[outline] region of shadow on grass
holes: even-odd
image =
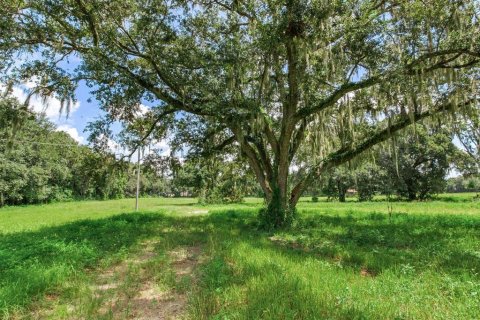
[[[378,274],[388,269],[400,270],[406,266],[413,267],[418,272],[430,268],[434,268],[441,272],[453,274],[469,273],[471,274],[480,273],[480,252],[474,250],[479,246],[480,232],[480,218],[471,216],[447,216],[409,215],[402,213],[394,214],[390,220],[387,214],[373,212],[369,214],[324,215],[306,216],[299,220],[298,225],[291,230],[280,232],[272,238],[274,243],[285,251],[293,251],[300,255],[312,255],[331,260],[346,266],[357,268],[365,268],[373,274]]]
[[[453,195],[449,196],[443,195],[433,197],[433,200],[437,201],[453,203],[469,203],[476,202],[480,201],[480,193],[478,192],[475,194],[473,191],[471,194],[458,196],[457,195]]]
[[[365,268],[375,275],[390,269],[400,272],[415,271],[430,268],[449,274],[480,273],[480,253],[473,250],[478,247],[480,236],[480,219],[469,216],[409,216],[405,214],[396,214],[390,219],[382,213],[333,215],[302,215],[294,228],[272,234],[257,230],[256,209],[215,210],[209,216],[187,217],[174,217],[156,213],[145,214],[131,213],[98,220],[85,220],[31,232],[24,232],[0,236],[0,315],[5,314],[16,308],[26,306],[38,297],[55,290],[72,277],[97,266],[102,259],[115,258],[121,259],[126,252],[144,239],[158,237],[174,246],[208,243],[210,258],[201,269],[200,293],[196,298],[200,316],[218,313],[222,306],[211,306],[212,301],[218,304],[219,299],[211,299],[230,286],[241,285],[250,277],[260,277],[265,285],[250,289],[248,302],[243,311],[250,316],[261,316],[267,304],[256,304],[268,297],[291,300],[284,310],[272,310],[272,318],[279,315],[289,317],[288,311],[304,308],[303,313],[306,317],[320,313],[330,306],[316,306],[306,284],[298,276],[290,274],[283,280],[273,275],[281,274],[282,270],[271,270],[261,265],[253,265],[243,270],[251,269],[247,274],[234,276],[231,266],[228,262],[231,251],[237,244],[242,243],[265,252],[278,252],[299,264],[312,257],[337,263],[359,270]],[[359,310],[343,310],[343,317],[348,318],[350,314],[360,314]]]
[[[158,204],[157,207],[187,207],[202,206],[196,200],[195,202],[185,203],[174,203],[162,204]]]
[[[103,219],[93,220],[84,220],[66,224],[61,226],[49,227],[32,232],[22,232],[0,236],[0,318],[9,314],[12,310],[26,306],[34,300],[49,292],[53,293],[73,276],[81,276],[87,270],[96,268],[101,260],[109,259],[118,260],[125,256],[129,249],[145,239],[154,236],[163,237],[165,241],[179,245],[202,241],[202,236],[198,230],[189,228],[200,218],[176,218],[161,214],[150,214],[130,213]]]
[[[378,275],[387,270],[401,274],[412,273],[416,274],[431,270],[452,276],[480,274],[480,218],[472,216],[449,216],[409,215],[402,213],[395,214],[389,219],[388,215],[382,213],[334,215],[322,214],[311,216],[301,216],[296,226],[292,229],[279,231],[274,234],[259,231],[252,211],[247,209],[218,211],[208,217],[207,222],[215,226],[214,233],[227,249],[232,243],[244,242],[253,248],[266,251],[274,250],[300,263],[306,258],[315,258],[327,261],[340,266],[353,268],[358,274],[362,271],[374,276]],[[257,271],[261,273],[261,268]]]
[[[211,232],[216,238],[216,255],[201,268],[200,288],[191,300],[192,318],[205,319],[213,316],[217,318],[264,319],[309,319],[320,318],[343,319],[393,318],[402,314],[402,310],[391,310],[390,317],[385,317],[386,310],[369,308],[364,305],[351,303],[338,304],[339,292],[334,289],[312,287],[309,274],[317,269],[307,267],[314,258],[330,264],[334,270],[339,270],[339,282],[345,281],[345,272],[355,274],[359,277],[375,277],[387,271],[402,279],[403,284],[413,282],[425,271],[435,273],[435,279],[473,279],[480,271],[480,254],[477,250],[480,237],[480,219],[469,216],[429,216],[394,214],[391,220],[384,213],[301,216],[296,226],[289,230],[279,231],[273,234],[256,230],[254,210],[217,210],[204,221],[212,226]],[[327,295],[332,295],[334,299],[323,298],[322,290]],[[422,301],[428,301],[428,296],[421,296]]]
[[[477,248],[480,244],[480,217],[473,216],[435,215],[409,215],[405,213],[394,213],[391,218],[386,214],[377,212],[339,215],[318,214],[314,215],[301,215],[294,228],[279,231],[273,234],[259,230],[256,218],[256,210],[247,209],[217,210],[199,222],[204,225],[209,225],[207,232],[215,235],[220,245],[228,246],[236,242],[246,242],[253,247],[268,250],[273,249],[301,260],[308,257],[330,260],[348,267],[361,269],[366,268],[375,275],[390,269],[401,271],[406,266],[417,268],[418,273],[429,267],[447,274],[480,274],[480,252]]]

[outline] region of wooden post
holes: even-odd
[[[135,211],[138,211],[139,203],[140,182],[140,146],[138,149],[137,170],[137,179],[136,194],[136,198]]]

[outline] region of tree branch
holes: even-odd
[[[393,134],[405,128],[412,123],[412,118],[405,114],[399,116],[396,122],[372,135],[361,143],[354,147],[344,148],[332,153],[328,156],[319,164],[310,169],[306,177],[299,182],[292,190],[290,199],[290,203],[294,205],[297,203],[301,195],[305,189],[315,178],[320,176],[324,171],[348,162],[365,151],[378,144],[387,140]],[[441,112],[452,110],[454,106],[451,102],[448,102],[439,106],[433,110],[429,110],[422,113],[415,113],[413,122],[415,122]],[[472,103],[477,100],[471,99],[456,107],[464,107]]]
[[[164,110],[160,115],[159,114],[147,131],[139,141],[129,155],[127,156],[122,157],[122,159],[126,158],[130,158],[137,150],[140,146],[141,147],[148,138],[156,128],[157,125],[164,117],[177,111],[179,111],[175,109],[166,109],[168,110]]]
[[[94,45],[97,46],[99,45],[99,37],[94,16],[87,9],[82,1],[83,0],[76,0],[76,2],[82,12],[85,16],[92,34]]]
[[[354,91],[370,87],[383,81],[387,81],[400,74],[403,74],[409,76],[414,76],[418,74],[417,70],[415,68],[429,59],[453,54],[454,56],[433,64],[432,65],[423,69],[427,72],[442,68],[445,68],[445,64],[454,61],[464,54],[479,57],[480,53],[473,52],[464,48],[459,48],[439,51],[425,54],[418,58],[414,61],[406,65],[402,68],[388,72],[384,74],[376,75],[361,81],[345,83],[327,97],[309,107],[306,107],[298,111],[295,115],[295,121],[297,122],[315,113],[317,113],[335,104],[340,99],[347,94]],[[460,65],[456,67],[466,67],[478,62],[475,60],[465,65]]]
[[[261,161],[258,157],[254,149],[252,148],[243,134],[240,128],[236,125],[232,125],[230,129],[231,129],[234,134],[236,140],[239,142],[242,153],[246,156],[257,178],[257,180],[260,184],[264,192],[267,199],[270,199],[272,191],[269,182],[267,181],[265,172],[261,165]]]
[[[247,141],[251,141],[254,145],[256,147],[262,166],[263,166],[266,177],[266,179],[270,181],[272,179],[273,175],[273,170],[272,165],[269,159],[263,143],[263,141],[258,141],[260,140],[250,137],[246,137]]]
[[[307,122],[305,118],[300,125],[300,126],[294,136],[292,143],[290,147],[289,156],[289,161],[292,161],[304,138],[307,125]]]

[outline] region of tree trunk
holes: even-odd
[[[346,202],[346,196],[347,188],[344,186],[342,181],[338,181],[337,185],[339,201],[342,202]]]
[[[416,193],[414,192],[408,192],[408,199],[409,201],[413,201],[417,199]]]
[[[296,205],[296,201],[291,201],[287,195],[287,177],[284,177],[283,180],[278,178],[270,182],[270,184],[272,191],[269,197],[267,197],[267,204],[266,208],[262,209],[260,213],[260,222],[262,227],[266,229],[276,229],[290,226],[294,219],[296,211],[295,207]]]
[[[410,186],[411,185],[407,185],[407,190],[408,200],[411,201],[417,200],[417,196],[415,188]]]

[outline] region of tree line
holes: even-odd
[[[79,144],[67,133],[56,130],[56,126],[42,115],[30,111],[12,97],[4,96],[0,100],[0,206],[11,205],[44,203],[77,199],[115,199],[136,196],[136,165],[126,159],[120,159],[108,150]],[[175,156],[163,155],[158,150],[152,149],[149,153],[144,155],[141,166],[140,189],[140,196],[185,196],[198,197],[201,203],[240,202],[246,194],[259,195],[253,176],[249,174],[248,167],[236,161],[225,162],[219,157],[204,158],[200,157],[190,158],[182,162]]]
[[[390,142],[373,149],[362,159],[337,168],[324,177],[320,186],[316,185],[314,192],[320,192],[329,197],[344,201],[347,194],[355,194],[360,202],[372,200],[375,194],[382,194],[408,200],[425,200],[447,190],[447,176],[454,171],[462,180],[461,172],[466,177],[470,176],[465,164],[470,162],[468,154],[453,143],[453,135],[451,130],[445,126],[430,127],[418,123],[416,126],[393,138]]]
[[[0,205],[28,204],[77,199],[112,199],[136,196],[136,165],[130,161],[118,159],[110,151],[79,144],[65,132],[56,131],[56,126],[42,116],[29,111],[14,98],[4,97],[0,102]],[[370,201],[377,193],[408,200],[424,200],[447,190],[451,192],[478,191],[480,184],[475,157],[453,144],[454,130],[444,125],[432,126],[418,124],[393,139],[372,149],[366,156],[336,168],[315,181],[307,192],[316,201],[321,194],[332,200],[345,201],[347,195],[354,195],[361,201]],[[264,196],[246,162],[236,158],[235,153],[213,152],[209,154],[191,154],[185,159],[180,159],[173,154],[165,155],[159,150],[152,149],[143,158],[141,169],[140,196],[182,196],[197,197],[200,203],[226,203],[241,202],[245,196]],[[448,173],[453,170],[462,175],[447,180]]]
[[[125,169],[128,164],[116,161],[113,154],[95,152],[86,146],[80,145],[66,133],[57,131],[55,126],[44,117],[27,110],[13,98],[4,97],[0,102],[0,169],[0,205],[7,205],[41,203],[74,199],[104,199],[117,198],[123,196],[127,178]]]

